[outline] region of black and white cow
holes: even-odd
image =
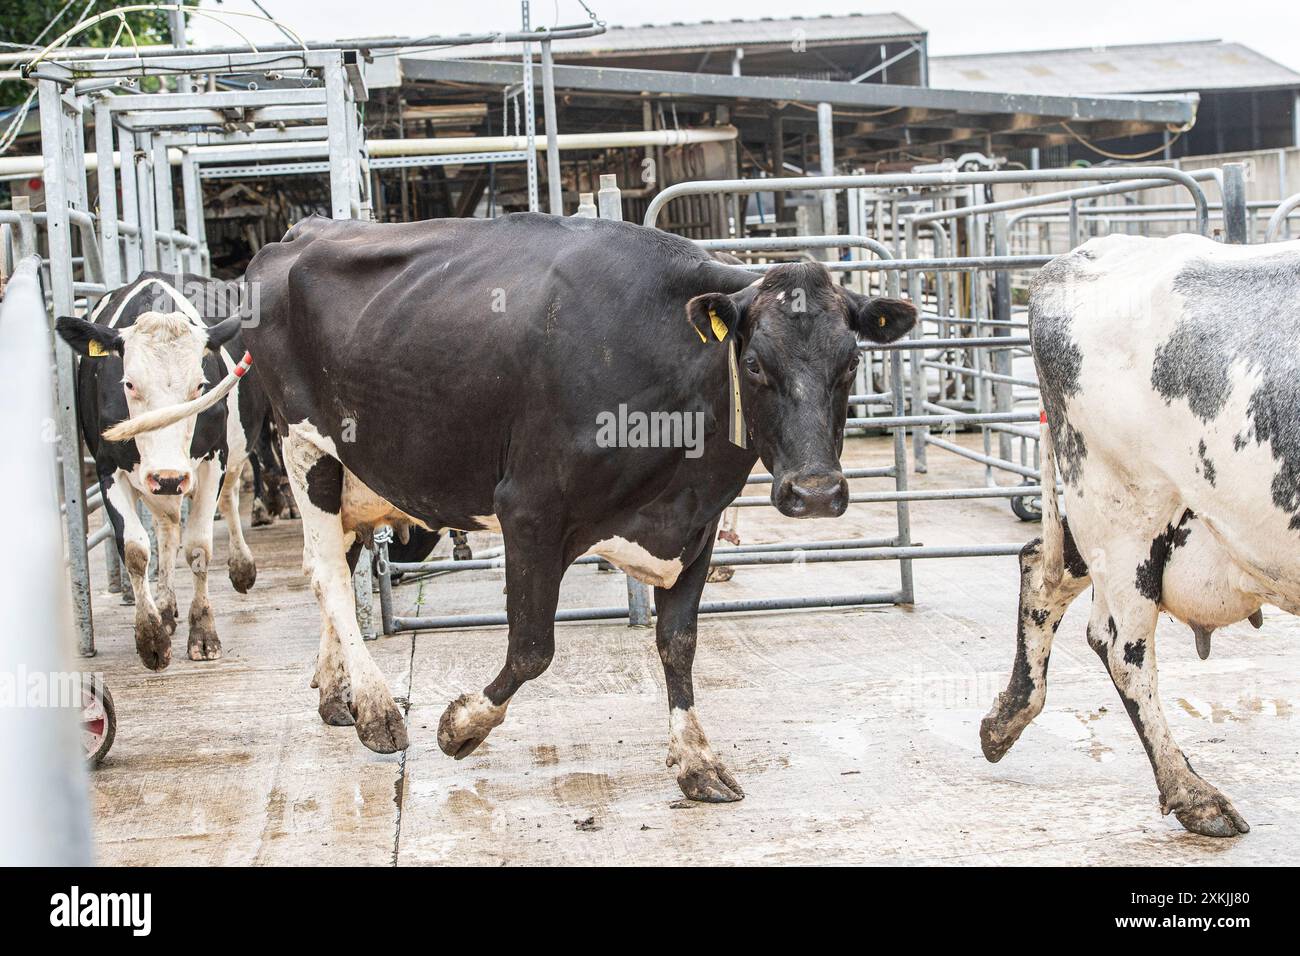
[[[219,507],[229,530],[228,572],[232,584],[241,594],[253,586],[257,567],[244,539],[239,516],[240,474],[270,412],[265,393],[252,383],[229,394],[225,401],[163,429],[120,441],[106,440],[105,431],[131,418],[198,397],[207,385],[223,379],[244,353],[240,339],[239,286],[191,275],[175,279],[159,273],[146,273],[102,299],[88,320],[62,316],[56,326],[61,337],[81,355],[78,368],[78,412],[82,433],[95,462],[106,511],[135,596],[135,640],[140,659],[152,670],[166,669],[171,659],[171,636],[178,620],[172,573],[181,536],[181,501],[190,496],[191,510],[184,531],[183,555],[194,576],[194,596],[189,615],[188,654],[194,661],[219,659],[221,647],[212,616],[206,585],[214,514]],[[135,508],[142,501],[153,518],[158,545],[157,599],[151,592],[148,577],[150,542]]]
[[[1255,246],[1224,245],[1193,235],[1156,240],[1115,235],[1092,241],[1044,266],[1030,290],[1030,331],[1044,404],[1044,485],[1061,476],[1068,519],[1060,517],[1055,495],[1044,495],[1044,534],[1021,554],[1021,587],[1018,644],[1011,680],[980,727],[984,754],[999,761],[1044,704],[1048,658],[1056,628],[1070,603],[1091,584],[1094,593],[1087,640],[1104,662],[1153,765],[1163,810],[1196,834],[1232,836],[1250,829],[1226,797],[1196,773],[1171,735],[1158,695],[1154,633],[1161,609],[1192,627],[1201,657],[1209,656],[1212,630],[1246,619],[1259,627],[1262,603],[1300,612],[1300,301],[1300,242]]]
[[[397,225],[310,219],[258,252],[245,278],[260,291],[261,322],[245,334],[283,433],[286,464],[303,521],[305,567],[321,605],[323,628],[316,674],[322,719],[331,724],[354,724],[362,743],[389,753],[408,746],[403,717],[358,633],[348,563],[377,524],[500,530],[504,537],[509,635],[505,665],[484,690],[451,702],[438,725],[438,745],[452,757],[468,756],[505,717],[510,697],[549,666],[561,576],[584,553],[598,553],[656,589],[657,641],[666,676],[670,714],[669,761],[686,796],[705,801],[740,800],[743,790],[711,749],[695,713],[691,674],[698,610],[718,520],[760,457],[773,474],[772,501],[787,516],[841,515],[849,499],[838,459],[860,335],[875,342],[893,341],[913,325],[916,310],[904,301],[864,297],[837,286],[819,263],[783,265],[762,277],[715,261],[686,240],[638,225],[517,213],[491,221],[459,219]],[[660,443],[603,447],[599,422],[622,405],[634,411],[697,415],[703,436],[696,455]]]

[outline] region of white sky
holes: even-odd
[[[589,6],[611,26],[726,19],[897,11],[928,31],[931,55],[1219,38],[1241,42],[1294,69],[1300,70],[1300,3],[1295,0],[1185,0],[1157,3],[1128,0],[1006,0],[898,0],[869,4],[856,0],[687,0],[587,0]],[[335,39],[360,36],[477,33],[519,26],[519,0],[261,0],[263,7],[307,39]],[[587,17],[576,0],[533,0],[533,25],[584,22]],[[238,42],[232,33],[215,22],[197,16],[191,36],[202,46]],[[284,39],[273,29],[238,16],[231,21],[255,40]],[[257,13],[251,0],[202,0],[202,8]]]

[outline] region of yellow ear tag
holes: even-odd
[[[724,322],[720,319],[714,310],[709,310],[709,316],[714,336],[719,341],[724,341],[728,333],[728,329]]]
[[[92,357],[102,357],[110,354],[98,340],[91,339],[88,344],[88,354]]]
[[[690,326],[696,332],[700,339],[701,343],[706,343],[707,339],[703,332],[700,331],[692,322]]]

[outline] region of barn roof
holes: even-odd
[[[788,47],[797,39],[812,44],[890,39],[923,39],[927,33],[924,29],[897,13],[832,16],[718,20],[705,20],[693,23],[646,24],[635,26],[609,25],[603,35],[564,41],[556,47],[556,53],[566,58],[615,54],[632,54],[726,47]],[[484,46],[445,51],[448,55],[478,58],[500,57],[500,51]]]
[[[930,58],[930,82],[934,87],[978,91],[1034,92],[1051,95],[1145,93],[1300,87],[1300,74],[1241,44],[1216,40],[1014,52],[937,57]]]

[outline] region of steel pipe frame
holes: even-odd
[[[1300,193],[1297,193],[1279,202],[1276,210],[1271,216],[1266,228],[1266,242],[1278,241],[1278,235],[1282,228],[1283,223],[1287,221],[1292,213],[1300,206]]]
[[[1052,183],[1061,182],[1156,181],[1146,188],[1174,184],[1187,188],[1197,206],[1203,234],[1208,223],[1207,200],[1194,175],[1167,167],[1094,167],[1086,169],[1029,170],[807,177],[752,180],[726,180],[678,183],[660,192],[647,209],[642,224],[653,227],[662,208],[673,199],[681,196],[726,193],[745,194],[774,191],[836,190],[852,188],[877,189],[899,187]],[[995,203],[977,207],[963,207],[983,212],[994,211]],[[1201,178],[1217,178],[1202,174]],[[1197,171],[1203,174],[1213,171]]]

